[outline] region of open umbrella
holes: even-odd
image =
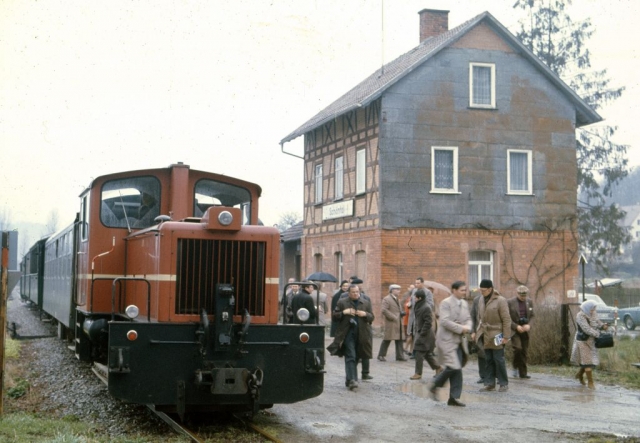
[[[444,299],[451,295],[450,289],[444,285],[440,283],[433,281],[428,281],[424,280],[424,286],[430,290],[433,294],[435,303],[438,304]]]
[[[308,276],[306,279],[307,280],[318,282],[337,282],[338,280],[331,274],[324,272],[315,272]]]

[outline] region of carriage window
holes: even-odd
[[[160,213],[160,183],[156,178],[147,176],[113,180],[105,183],[102,188],[100,217],[103,224],[108,227],[141,229],[154,225],[154,220]]]
[[[223,206],[241,208],[243,215],[243,224],[249,224],[251,213],[251,194],[247,189],[226,183],[207,179],[203,179],[196,183],[194,193],[194,217],[202,217],[208,208],[214,206]]]
[[[89,227],[88,223],[89,219],[89,214],[88,210],[89,202],[89,193],[87,193],[82,197],[81,204],[81,240],[86,241],[88,238],[88,233]]]

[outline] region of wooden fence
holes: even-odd
[[[619,308],[635,307],[640,305],[640,288],[624,288],[615,286],[613,287],[608,287],[603,289],[600,296],[605,303],[610,306],[616,306]]]

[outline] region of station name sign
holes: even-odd
[[[343,201],[324,206],[323,209],[323,221],[328,220],[349,216],[353,216],[354,206],[354,200],[346,200],[348,201]]]

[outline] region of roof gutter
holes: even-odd
[[[294,139],[289,139],[291,140],[285,140],[281,141],[280,145],[281,147],[281,152],[285,154],[290,155],[297,158],[305,160],[304,159],[304,157],[288,152],[287,153],[284,149],[284,143],[285,143]]]

